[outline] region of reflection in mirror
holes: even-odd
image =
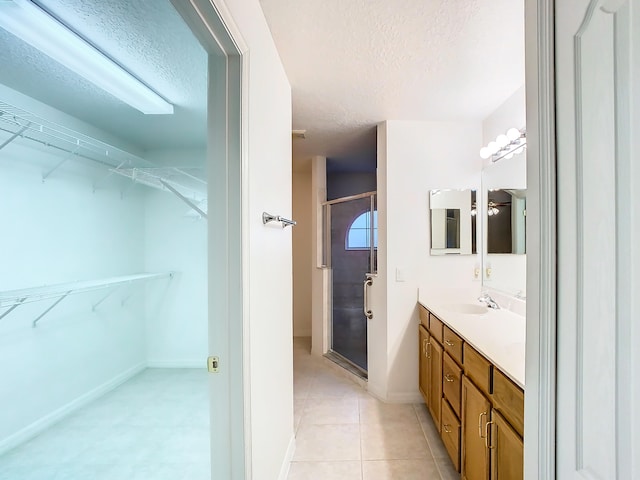
[[[525,254],[526,194],[526,190],[510,189],[496,189],[488,191],[487,216],[487,254]]]
[[[475,254],[477,250],[476,243],[476,192],[472,190],[432,190],[430,194],[431,240],[431,255],[462,254]]]

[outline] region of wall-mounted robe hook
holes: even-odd
[[[266,212],[263,212],[262,217],[263,225],[274,221],[282,223],[282,229],[290,225],[295,227],[296,221],[284,218],[278,215],[272,215]]]

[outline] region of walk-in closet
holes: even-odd
[[[10,2],[0,4],[0,390],[0,479],[208,479],[210,475],[209,426],[209,395],[206,366],[208,334],[207,305],[207,174],[206,170],[207,110],[207,55],[169,0],[137,2],[84,0]],[[67,43],[55,46],[38,44],[43,36],[68,41],[56,28],[63,28],[113,65],[103,72]],[[141,86],[117,91],[123,71]],[[46,48],[59,49],[72,60],[59,59]],[[100,87],[91,76],[102,76],[109,85]],[[145,99],[144,89],[156,94],[157,98]],[[134,105],[138,96],[151,106]],[[44,35],[32,35],[39,28]]]

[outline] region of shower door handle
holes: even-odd
[[[368,278],[364,281],[363,288],[363,298],[364,296],[363,308],[364,314],[368,320],[373,319],[373,314],[371,310],[368,308],[369,304],[368,299],[368,286],[372,286],[373,282],[372,278]]]

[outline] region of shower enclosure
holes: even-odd
[[[331,344],[330,353],[351,365],[362,376],[366,377],[367,367],[367,322],[371,315],[367,305],[367,293],[371,275],[377,271],[377,225],[376,192],[369,192],[362,194],[333,200],[325,203],[325,230],[324,249],[325,263],[331,270]]]

